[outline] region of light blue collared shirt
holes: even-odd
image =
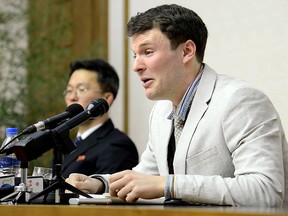
[[[191,104],[194,96],[197,90],[197,88],[201,79],[203,70],[204,68],[204,63],[201,69],[201,70],[201,71],[196,78],[193,83],[190,84],[183,97],[176,110],[175,109],[169,114],[168,119],[171,120],[172,120],[175,115],[178,116],[185,122],[187,115],[189,111],[189,107]]]

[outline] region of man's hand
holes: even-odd
[[[156,176],[148,175],[129,170],[116,173],[110,176],[109,181],[110,185],[109,186],[110,192],[109,190],[111,196],[118,196],[122,200],[128,202],[136,202],[140,198],[149,199],[158,198],[164,196],[164,190],[166,177],[162,176]]]
[[[88,194],[92,194],[102,192],[104,191],[104,186],[102,182],[100,180],[89,177],[85,175],[76,173],[73,173],[69,175],[69,176],[65,181],[75,187],[84,192]]]

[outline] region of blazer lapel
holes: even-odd
[[[63,170],[71,163],[77,160],[78,157],[84,156],[84,154],[87,150],[88,149],[93,148],[101,142],[96,141],[106,135],[110,131],[114,129],[114,126],[110,118],[107,122],[106,122],[99,128],[91,134],[84,140],[82,142],[77,148],[76,150],[67,155],[65,155],[65,159],[62,166],[63,168]]]
[[[216,74],[208,65],[206,65],[204,70],[196,93],[192,103],[190,111],[183,129],[180,138],[176,147],[176,150],[174,158],[174,170],[175,174],[185,174],[186,168],[186,156],[193,136],[201,119],[205,113],[208,107],[209,102],[213,93],[215,84],[217,79]]]

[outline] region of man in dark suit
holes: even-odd
[[[105,174],[133,168],[138,162],[138,153],[136,147],[131,139],[127,135],[115,128],[113,123],[109,116],[108,112],[100,118],[89,120],[79,125],[77,135],[77,141],[74,141],[78,148],[73,152],[64,156],[62,168],[62,175],[65,179],[72,173],[81,173],[86,175],[90,175],[96,173],[101,173]],[[102,98],[106,100],[110,107],[116,98],[119,87],[119,79],[117,74],[113,67],[108,63],[100,59],[85,60],[72,62],[70,66],[70,70],[69,79],[66,90],[64,91],[65,101],[68,106],[74,103],[81,104],[85,110],[92,100],[98,98]]]

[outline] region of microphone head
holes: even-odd
[[[91,102],[87,107],[87,109],[86,109],[90,114],[92,118],[95,117],[99,117],[103,115],[104,114],[109,110],[109,106],[106,100],[101,98],[97,99],[96,99],[92,101]],[[100,116],[99,115],[99,113],[103,113]]]
[[[66,108],[66,110],[69,114],[69,116],[70,118],[75,116],[80,113],[84,111],[83,107],[79,104],[75,103],[73,104],[72,104]]]

